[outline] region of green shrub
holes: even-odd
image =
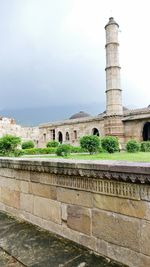
[[[102,148],[101,143],[98,149],[98,153],[102,153],[106,151]]]
[[[25,150],[23,149],[16,149],[14,152],[14,156],[17,157],[19,157],[25,155]]]
[[[21,151],[21,149],[16,152],[16,157],[17,155],[18,153],[18,156],[25,155],[32,155],[47,154],[55,154],[56,150],[57,149],[52,147],[50,148],[38,148],[22,149]]]
[[[33,155],[40,154],[36,148],[30,148],[28,149],[23,149],[24,153],[24,155]]]
[[[108,152],[109,153],[113,153],[117,151],[119,151],[119,144],[118,139],[117,137],[109,136],[105,136],[107,137],[103,137],[101,140],[102,149]]]
[[[79,146],[70,146],[70,152],[73,153],[80,153],[88,151],[84,149]]]
[[[98,136],[94,135],[89,135],[85,136],[84,135],[81,139],[80,137],[80,145],[82,149],[86,150],[91,154],[92,154],[98,151],[100,144],[100,140]]]
[[[145,141],[141,142],[140,150],[143,152],[150,152],[150,141]]]
[[[27,149],[34,148],[34,142],[31,140],[23,142],[21,146],[22,146],[22,149]]]
[[[71,146],[67,144],[61,144],[57,147],[56,151],[56,155],[59,156],[68,156],[69,153],[70,155],[71,147]]]
[[[129,140],[126,145],[126,148],[127,152],[132,153],[138,152],[140,148],[140,144],[135,140]]]
[[[0,138],[0,154],[2,155],[13,156],[15,151],[17,148],[17,147],[21,142],[21,141],[20,137],[18,137],[11,135],[4,135],[4,136]]]
[[[55,154],[56,150],[56,148],[54,147],[51,147],[47,148],[37,148],[37,153],[40,154]]]
[[[58,147],[59,143],[60,142],[54,141],[51,141],[47,142],[46,146],[49,147]]]

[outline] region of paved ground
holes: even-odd
[[[11,256],[9,255],[4,251],[0,248],[0,266],[3,267],[22,267],[24,266],[15,259]]]
[[[61,267],[124,267],[121,265],[117,264],[114,262],[109,262],[105,259],[101,257],[95,255],[81,246],[74,243],[58,236],[42,230],[30,224],[23,222],[18,222],[13,218],[2,212],[0,212],[0,267]]]

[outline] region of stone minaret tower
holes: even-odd
[[[120,81],[120,75],[119,56],[118,49],[119,45],[118,40],[118,32],[119,26],[115,21],[113,17],[109,17],[109,21],[105,27],[106,33],[106,47],[105,45],[106,51],[106,113],[108,116],[111,115],[123,115],[122,98],[122,93]]]
[[[105,27],[106,33],[106,88],[106,113],[104,117],[104,127],[105,135],[117,136],[119,139],[121,145],[123,148],[124,140],[124,126],[122,121],[123,117],[122,95],[122,93],[120,81],[120,75],[119,56],[118,49],[119,45],[118,40],[118,32],[119,26],[112,17],[109,20],[109,21]]]

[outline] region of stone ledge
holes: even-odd
[[[30,171],[37,172],[44,172],[54,174],[66,175],[73,176],[73,175],[77,176],[95,178],[122,181],[134,183],[150,184],[150,163],[121,162],[117,161],[100,161],[96,160],[94,161],[86,160],[78,161],[80,160],[57,159],[51,159],[47,160],[39,159],[26,159],[22,158],[18,159],[14,158],[0,158],[0,168],[8,168],[13,169]]]

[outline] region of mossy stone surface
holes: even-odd
[[[0,267],[10,267],[20,267],[24,266],[31,267],[91,267],[123,267],[123,265],[113,262],[111,262],[102,257],[94,255],[90,251],[83,247],[73,242],[41,229],[31,224],[24,222],[17,221],[15,218],[8,216],[5,212],[0,212],[0,248],[1,246],[0,255]],[[9,261],[14,261],[14,265],[9,265]],[[6,252],[2,251],[5,250]]]

